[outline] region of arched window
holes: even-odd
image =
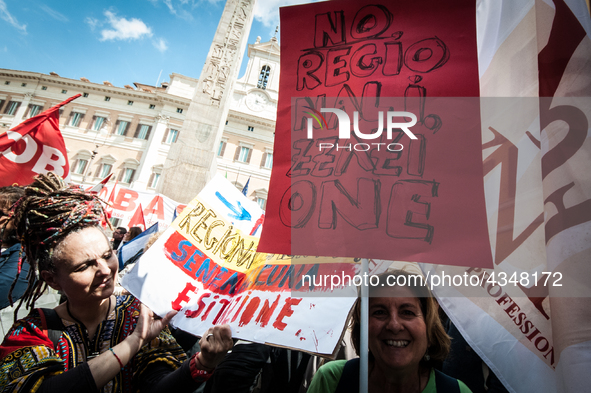
[[[266,89],[267,84],[269,79],[270,69],[269,65],[264,65],[261,70],[258,81],[257,86],[257,88]]]

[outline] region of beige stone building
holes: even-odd
[[[176,142],[197,83],[197,79],[173,73],[168,81],[156,87],[137,83],[118,88],[107,81],[98,83],[82,78],[76,80],[63,77],[53,72],[47,74],[0,69],[0,132],[4,132],[31,117],[78,93],[83,95],[63,108],[60,113],[60,128],[67,147],[72,182],[87,186],[97,183],[112,172],[112,180],[136,190],[154,192],[160,180],[163,165],[171,145]],[[217,169],[241,190],[250,178],[247,196],[265,207],[273,158],[273,144],[279,84],[279,45],[275,38],[263,44],[259,39],[248,47],[248,62],[245,75],[236,81],[222,139],[217,149]]]

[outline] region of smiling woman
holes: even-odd
[[[446,392],[469,393],[470,389],[462,382],[447,376],[434,368],[436,364],[440,364],[448,355],[450,346],[450,338],[445,332],[438,315],[438,305],[427,287],[411,278],[416,277],[402,270],[378,275],[379,281],[370,287],[368,334],[369,350],[369,392],[448,393]],[[307,393],[326,393],[357,392],[359,385],[359,359],[354,359],[348,362],[341,361],[330,362],[319,369],[310,386]],[[353,311],[351,327],[352,343],[358,356],[360,345],[360,305],[358,301]],[[405,282],[407,286],[390,286],[398,282]],[[403,280],[399,280],[398,276],[405,276]]]
[[[62,179],[51,173],[38,176],[33,184],[25,189],[25,196],[21,198],[12,212],[18,238],[22,240],[23,248],[33,271],[38,271],[42,279],[35,281],[35,274],[29,274],[29,285],[18,306],[24,303],[32,309],[28,316],[16,322],[0,347],[0,390],[15,392],[136,392],[153,392],[168,389],[175,392],[192,392],[213,373],[215,367],[233,345],[230,328],[226,325],[213,327],[207,330],[200,342],[201,351],[188,360],[166,326],[175,313],[171,311],[165,318],[159,318],[132,296],[113,296],[118,263],[111,246],[101,227],[106,222],[102,202],[94,196],[66,186]],[[47,285],[63,292],[67,300],[53,309],[33,309],[35,302],[43,292]]]

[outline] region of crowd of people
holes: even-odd
[[[2,249],[0,260],[0,308],[16,305],[13,327],[4,338],[0,348],[0,392],[192,392],[198,389],[208,392],[294,392],[326,393],[359,391],[359,358],[325,361],[306,353],[254,343],[234,342],[229,325],[213,326],[199,338],[168,326],[175,310],[160,319],[137,299],[121,289],[117,290],[119,264],[116,255],[117,250],[140,234],[141,228],[116,228],[109,240],[104,228],[109,226],[102,201],[95,196],[68,185],[56,174],[38,175],[31,185],[24,187],[13,186],[0,188],[0,222]],[[425,286],[387,287],[371,286],[368,330],[369,352],[369,392],[465,392],[505,391],[501,384],[492,385],[487,377],[472,378],[482,369],[480,358],[471,359],[477,370],[466,376],[471,382],[470,388],[461,381],[463,367],[454,367],[455,359],[463,359],[462,347],[450,356],[451,341],[447,331],[456,334],[442,316],[436,301]],[[62,293],[63,301],[54,308],[35,308],[35,303],[48,286]],[[360,307],[358,303],[353,310],[350,329],[353,349],[360,355]],[[23,318],[17,320],[16,312],[23,304],[30,312]],[[382,274],[379,280],[386,280],[388,275],[406,275],[402,270]],[[451,376],[444,374],[441,369],[450,370]]]

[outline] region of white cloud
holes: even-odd
[[[140,39],[144,37],[152,37],[152,30],[142,21],[136,18],[128,19],[122,17],[120,18],[110,11],[105,11],[105,14],[112,29],[105,29],[101,31],[101,41],[112,40],[131,40]]]
[[[4,0],[0,0],[0,18],[4,20],[23,33],[26,34],[26,24],[20,24],[15,17],[11,15],[7,8],[6,4]]]
[[[100,25],[101,25],[101,23],[98,19],[90,17],[88,17],[85,19],[85,23],[86,23],[90,26],[91,30],[95,30],[96,27]]]
[[[153,44],[156,49],[163,53],[168,49],[168,47],[166,42],[164,39],[160,38],[160,39],[153,41]]]
[[[164,3],[172,14],[176,14],[177,13],[172,3],[172,0],[164,0]]]
[[[184,9],[183,7],[188,5],[189,4],[189,0],[180,0],[180,4],[177,8],[173,3],[173,0],[163,0],[164,4],[166,5],[169,10],[170,13],[183,19],[187,20],[191,20],[194,18],[193,17],[190,12]]]
[[[55,19],[62,22],[68,22],[69,19],[65,16],[57,11],[53,10],[53,9],[46,5],[41,5],[40,8],[44,11],[50,16]]]

